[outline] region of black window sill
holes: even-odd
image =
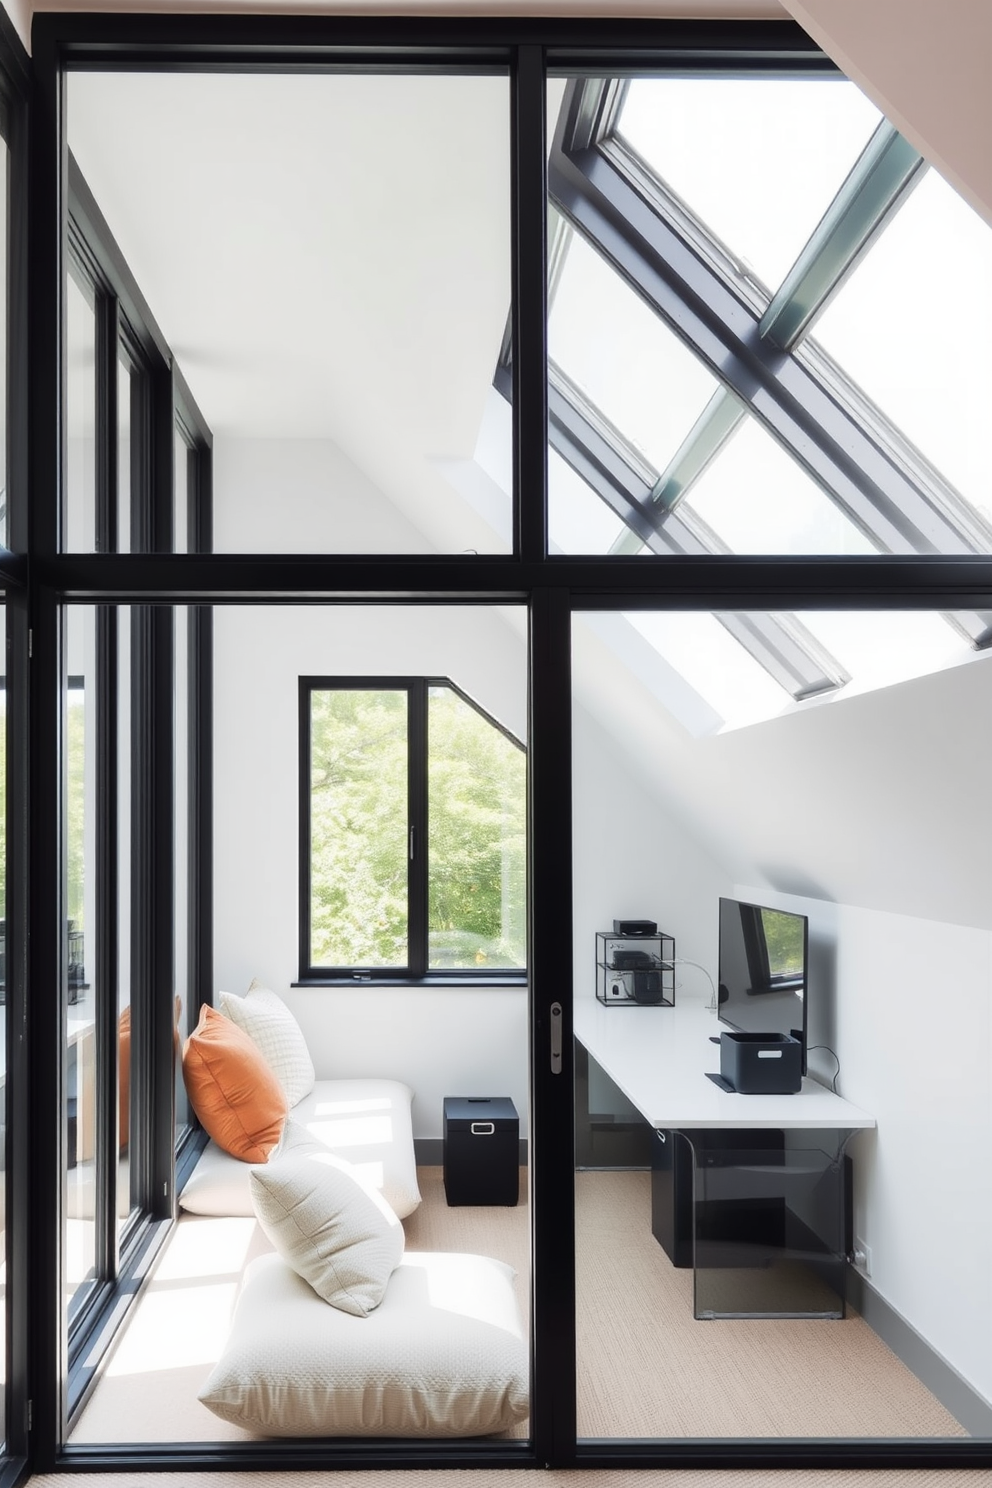
[[[524,989],[529,983],[526,972],[512,972],[481,974],[467,972],[434,973],[420,978],[408,976],[371,974],[366,976],[329,974],[304,977],[291,983],[292,988],[347,988],[362,989],[380,987],[400,987],[415,990],[422,988],[449,988],[463,990],[502,988]]]

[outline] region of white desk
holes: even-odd
[[[606,1006],[594,999],[578,1000],[573,1011],[573,1033],[649,1124],[657,1129],[828,1129],[849,1131],[875,1127],[875,1118],[812,1079],[804,1078],[801,1091],[793,1095],[761,1096],[725,1092],[705,1075],[720,1072],[720,1048],[708,1040],[722,1031],[716,1016],[700,1003],[688,1002],[670,1007],[646,1006]]]
[[[576,1039],[652,1128],[652,1228],[675,1266],[693,1266],[696,1317],[840,1317],[844,1315],[846,1194],[843,1148],[851,1132],[876,1126],[874,1117],[808,1077],[794,1095],[748,1095],[724,1091],[706,1075],[719,1072],[718,1019],[703,1003],[687,1002],[671,1007],[612,1007],[586,999],[574,1005],[573,1028]]]

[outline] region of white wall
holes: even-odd
[[[215,986],[242,994],[255,976],[284,996],[304,1027],[319,1076],[377,1075],[403,1079],[415,1090],[414,1127],[416,1137],[440,1137],[443,1095],[510,1094],[520,1111],[522,1136],[527,1130],[527,1041],[526,992],[514,989],[291,989],[298,972],[299,737],[298,678],[302,675],[396,674],[449,676],[517,736],[526,736],[526,652],[519,633],[491,608],[329,607],[324,606],[222,607],[215,610]]]
[[[734,895],[809,914],[812,965],[808,1008],[810,1044],[829,1043],[840,1057],[839,1093],[876,1116],[877,1130],[856,1135],[850,1146],[855,1176],[855,1234],[872,1250],[871,1286],[986,1399],[992,1400],[992,1359],[986,1342],[992,1329],[992,1284],[988,1264],[988,1236],[992,1228],[992,1171],[986,1157],[992,1142],[992,934],[982,929],[775,893],[764,886],[736,884]],[[810,1054],[810,1068],[828,1080],[836,1067],[824,1051]]]
[[[595,931],[611,930],[614,918],[650,918],[675,939],[676,955],[699,963],[716,978],[717,903],[720,896],[730,892],[731,878],[659,798],[658,784],[644,776],[631,759],[622,757],[616,742],[579,702],[573,706],[573,946],[576,996],[595,997]],[[710,998],[711,988],[704,972],[689,966],[677,967],[677,997]]]
[[[213,448],[215,504],[214,513],[214,550],[220,553],[422,553],[431,551],[423,537],[330,439],[234,439],[217,436]]]

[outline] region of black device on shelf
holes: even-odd
[[[633,933],[596,932],[597,989],[597,1000],[608,1005],[637,1005],[674,1006],[674,939],[661,932],[649,934],[644,931]]]
[[[804,915],[721,897],[719,904],[718,978],[718,1007],[720,1022],[738,1033],[790,1036],[801,1044],[801,1072],[806,1074],[808,951],[808,918]]]

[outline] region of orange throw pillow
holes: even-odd
[[[203,1127],[222,1149],[245,1162],[265,1162],[280,1138],[288,1109],[285,1093],[252,1039],[230,1020],[208,1005],[203,1005],[197,1027],[185,1042],[183,1053],[183,1076],[190,1101]]]

